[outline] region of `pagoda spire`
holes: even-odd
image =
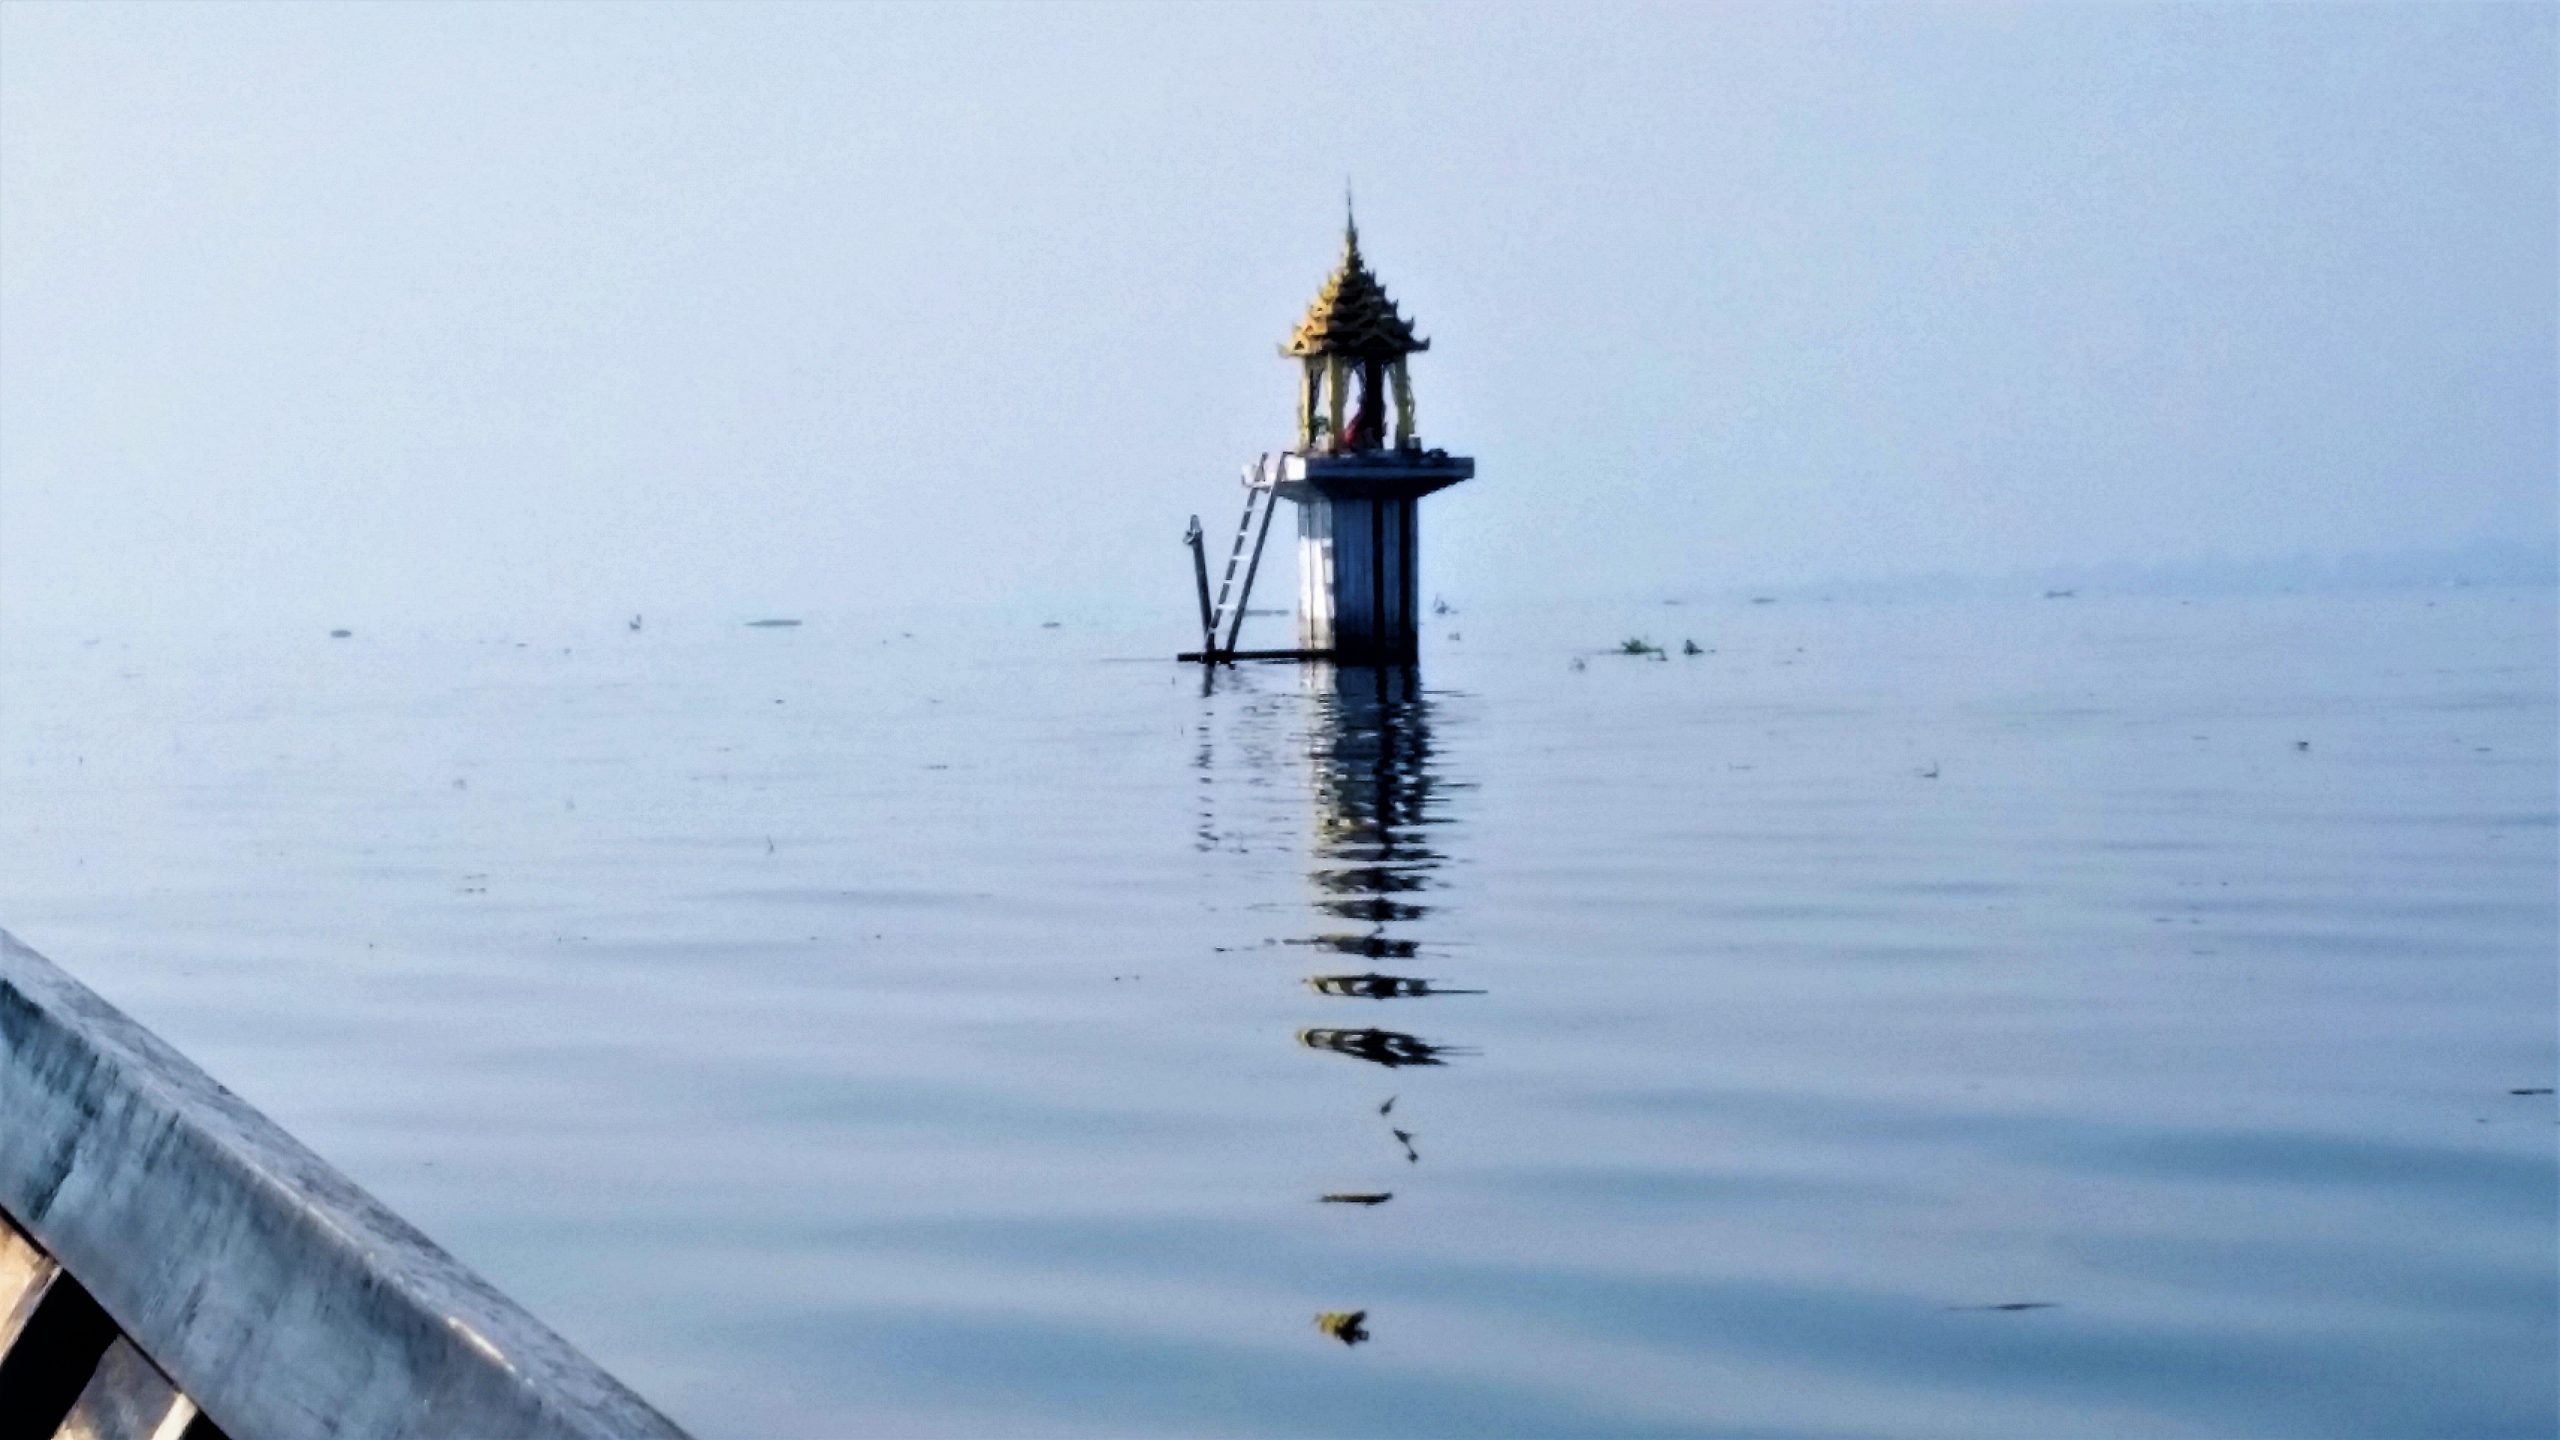
[[[1299,443],[1310,450],[1373,450],[1388,444],[1386,409],[1390,391],[1395,399],[1394,445],[1402,449],[1413,442],[1412,404],[1405,357],[1430,348],[1382,287],[1360,252],[1353,192],[1346,178],[1343,254],[1282,350],[1302,363],[1299,412]]]

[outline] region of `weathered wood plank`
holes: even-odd
[[[197,1417],[197,1407],[127,1339],[119,1336],[107,1349],[53,1440],[178,1440]]]
[[[1181,652],[1175,658],[1180,662],[1204,662],[1213,660],[1218,663],[1264,661],[1305,661],[1331,658],[1331,651],[1302,649],[1261,649],[1233,651],[1221,650],[1212,655],[1201,652]]]
[[[4,1218],[0,1216],[0,1355],[7,1354],[57,1267],[43,1252]]]
[[[222,1429],[235,1436],[401,1440],[427,1436],[500,1435],[539,1440],[680,1440],[676,1427],[555,1334],[139,1025],[2,930],[0,937],[0,1205]],[[27,1353],[49,1311],[57,1282],[0,1370]]]
[[[50,1440],[116,1336],[115,1323],[69,1272],[57,1267],[34,1294],[33,1302],[5,1353],[0,1353],[0,1440]]]

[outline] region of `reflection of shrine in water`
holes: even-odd
[[[1433,765],[1430,703],[1411,667],[1360,668],[1321,666],[1306,670],[1315,706],[1307,746],[1316,805],[1315,864],[1310,874],[1320,913],[1371,927],[1365,932],[1328,931],[1297,943],[1374,963],[1359,971],[1325,971],[1305,977],[1309,988],[1328,998],[1378,1001],[1473,993],[1434,976],[1381,971],[1374,962],[1410,963],[1422,954],[1417,938],[1387,933],[1426,920],[1444,856],[1432,843],[1432,832],[1445,823],[1446,784]],[[1440,1066],[1461,1050],[1392,1028],[1309,1027],[1297,1033],[1300,1044],[1387,1067]]]
[[[1306,748],[1315,803],[1315,854],[1310,876],[1320,914],[1365,925],[1361,931],[1330,929],[1302,941],[1336,963],[1303,978],[1319,1004],[1333,1006],[1481,993],[1414,970],[1424,954],[1423,942],[1409,931],[1431,916],[1446,856],[1434,842],[1451,788],[1433,764],[1431,705],[1413,669],[1320,667],[1305,670],[1314,703]],[[1298,1030],[1299,1045],[1399,1072],[1411,1067],[1441,1068],[1468,1050],[1400,1030],[1369,1025],[1321,1025]],[[1376,1118],[1408,1166],[1421,1163],[1412,1109],[1396,1115],[1397,1095],[1376,1105]],[[1321,1314],[1317,1325],[1348,1346],[1367,1339],[1366,1311]],[[1318,1198],[1327,1205],[1369,1209],[1395,1199],[1392,1189],[1330,1191]]]
[[[1433,1044],[1400,1032],[1371,1028],[1348,1029],[1319,1027],[1299,1030],[1298,1042],[1307,1047],[1347,1055],[1392,1069],[1407,1066],[1439,1066],[1448,1063],[1443,1057],[1461,1053],[1455,1047]]]

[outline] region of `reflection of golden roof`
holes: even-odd
[[[1416,338],[1410,321],[1401,316],[1358,250],[1356,224],[1346,223],[1343,257],[1282,349],[1290,356],[1333,355],[1362,358],[1392,359],[1429,349],[1429,340]]]

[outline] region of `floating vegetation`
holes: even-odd
[[[1647,639],[1639,637],[1628,637],[1620,642],[1617,653],[1639,657],[1661,655],[1661,648]]]
[[[2058,1302],[2026,1301],[1976,1305],[1961,1305],[1945,1307],[1950,1311],[1967,1312],[2005,1312],[2009,1313],[2059,1308]]]
[[[1386,1101],[1382,1102],[1378,1108],[1378,1113],[1382,1116],[1391,1113],[1399,1096],[1391,1095]]]
[[[1403,1148],[1405,1156],[1409,1163],[1418,1163],[1419,1155],[1412,1143],[1414,1134],[1400,1128],[1394,1128],[1390,1131]]]
[[[746,622],[748,628],[795,628],[801,626],[802,620],[795,618],[765,618]]]
[[[1322,1203],[1367,1206],[1376,1206],[1392,1200],[1393,1192],[1334,1192],[1320,1196]]]
[[[1357,975],[1320,975],[1308,977],[1306,984],[1320,993],[1339,997],[1377,999],[1422,997],[1438,994],[1483,994],[1482,990],[1445,989],[1429,978],[1400,976],[1371,972]]]
[[[329,632],[330,638],[337,639],[351,638],[353,633],[350,629],[334,629]]]
[[[1315,1028],[1298,1031],[1298,1040],[1303,1046],[1351,1056],[1390,1068],[1444,1065],[1442,1056],[1462,1053],[1453,1047],[1436,1045],[1407,1034],[1374,1028],[1360,1029]]]
[[[1339,1340],[1346,1346],[1356,1345],[1370,1339],[1365,1326],[1366,1310],[1347,1312],[1334,1311],[1320,1312],[1315,1318],[1316,1327],[1326,1335]]]
[[[1684,639],[1682,653],[1687,656],[1696,656],[1709,653],[1701,647],[1692,639]]]
[[[1579,672],[1583,671],[1587,668],[1585,660],[1580,657],[1575,657],[1569,662],[1569,667],[1572,671]]]
[[[2550,1087],[2528,1087],[2511,1089],[2508,1093],[2513,1096],[2545,1096],[2554,1094],[2554,1089]]]

